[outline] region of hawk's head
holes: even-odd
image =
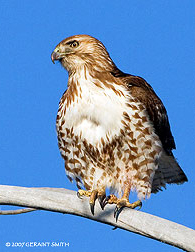
[[[106,49],[102,43],[98,40],[88,35],[76,35],[67,38],[60,42],[56,47],[52,53],[51,56],[53,63],[57,60],[59,60],[64,67],[70,72],[76,71],[78,68],[82,67],[87,64],[92,66],[100,70],[108,71],[112,69],[114,65],[114,64],[109,55]]]

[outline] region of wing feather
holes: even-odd
[[[123,73],[119,69],[115,69],[117,70],[111,74],[117,77],[122,78],[124,83],[126,84],[132,95],[138,99],[145,107],[147,111],[149,117],[154,127],[156,133],[159,137],[162,143],[164,151],[159,161],[159,166],[155,174],[152,186],[152,193],[158,192],[161,188],[166,186],[166,183],[171,184],[173,183],[180,184],[186,181],[188,181],[186,176],[177,162],[173,155],[172,150],[176,148],[173,136],[171,132],[170,126],[168,118],[167,112],[161,100],[156,94],[152,88],[143,78]]]
[[[132,95],[138,99],[146,108],[149,117],[151,121],[152,122],[156,133],[159,137],[162,143],[164,149],[168,155],[172,155],[172,149],[176,148],[174,139],[172,134],[171,131],[169,122],[167,112],[162,102],[158,96],[156,94],[153,89],[144,79],[140,77],[127,74],[124,73],[119,70],[115,71],[117,72],[112,73],[115,77],[119,77],[124,79],[123,80],[127,85]]]

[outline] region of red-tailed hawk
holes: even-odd
[[[165,107],[152,88],[143,78],[124,73],[118,69],[110,57],[105,47],[99,40],[87,35],[77,35],[65,39],[57,45],[51,56],[53,62],[58,60],[69,73],[68,88],[61,99],[57,116],[57,126],[58,142],[61,154],[65,161],[65,170],[70,181],[75,180],[79,189],[84,186],[87,191],[79,190],[79,195],[85,195],[90,197],[91,210],[93,214],[95,201],[98,197],[102,210],[107,203],[116,203],[115,216],[124,206],[134,208],[141,205],[141,200],[160,190],[167,184],[175,183],[180,184],[188,180],[174,157],[172,151],[176,146],[171,132],[167,114]],[[136,190],[139,200],[133,203],[129,203],[129,192]],[[113,194],[105,197],[105,188],[109,188],[113,191],[122,198],[118,198]]]

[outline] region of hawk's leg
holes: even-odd
[[[124,207],[128,207],[132,209],[133,209],[137,207],[141,208],[142,204],[143,203],[139,200],[133,203],[131,203],[129,202],[130,186],[127,186],[124,191],[124,193],[121,199],[118,199],[115,195],[111,195],[106,198],[103,203],[103,207],[105,207],[106,204],[116,204],[116,207],[114,212],[114,216],[116,219],[117,220],[120,213]]]
[[[91,211],[94,216],[94,208],[96,199],[98,198],[100,205],[103,210],[104,207],[103,202],[106,197],[105,190],[105,188],[104,188],[100,190],[85,191],[87,190],[78,190],[77,195],[80,199],[83,196],[90,197],[89,202]]]

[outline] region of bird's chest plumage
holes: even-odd
[[[141,168],[142,177],[138,178],[144,180],[146,175],[150,178],[155,169],[155,158],[160,154],[159,142],[145,113],[145,108],[131,97],[131,94],[127,93],[124,87],[111,85],[112,87],[102,85],[94,83],[93,81],[82,76],[77,81],[75,86],[69,88],[64,96],[61,100],[57,118],[57,127],[59,147],[63,158],[65,159],[65,167],[68,176],[76,180],[78,187],[83,182],[86,188],[89,189],[100,186],[115,187],[119,191],[123,189],[122,186],[127,178],[132,179],[132,187],[136,187],[136,179],[131,178],[138,176],[137,170]],[[143,177],[142,169],[145,172]]]
[[[78,137],[79,141],[86,141],[87,143],[100,148],[101,141],[107,137],[111,138],[116,135],[120,134],[120,129],[122,125],[121,120],[124,111],[126,106],[126,97],[117,95],[112,89],[100,87],[94,84],[91,80],[87,80],[81,77],[79,82],[78,80],[74,97],[72,95],[72,99],[70,102],[68,97],[61,103],[60,108],[58,112],[58,117],[60,118],[57,122],[57,126],[62,126],[60,127],[65,133],[67,129],[71,130],[73,135]]]

